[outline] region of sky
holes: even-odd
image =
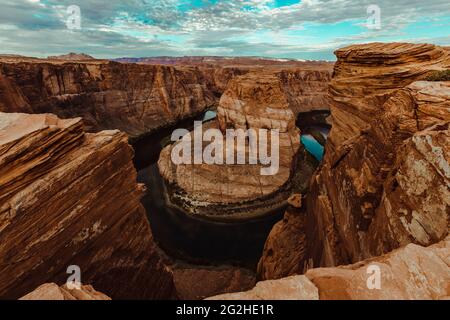
[[[0,0],[0,53],[42,57],[73,52],[83,52],[98,58],[174,56],[251,56],[316,60],[335,60],[334,50],[355,43],[399,41],[403,42],[428,43],[450,46],[450,0],[285,0],[62,0]]]

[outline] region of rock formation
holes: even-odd
[[[337,300],[341,299],[350,300],[437,300],[450,298],[450,236],[443,241],[430,247],[424,247],[414,244],[410,244],[403,248],[395,250],[389,254],[352,265],[339,267],[311,269],[304,275],[294,276],[277,280],[270,280],[258,283],[253,290],[246,292],[222,295],[210,298],[216,300],[226,300],[231,299],[246,300],[275,299],[314,300],[318,298],[322,300]],[[379,281],[373,277],[380,275]]]
[[[331,80],[332,72],[327,70],[321,70],[320,68],[316,70],[311,70],[291,69],[283,70],[277,74],[281,81],[287,93],[290,107],[295,114],[321,110],[330,110],[330,102],[327,95],[328,93],[328,86]]]
[[[79,288],[70,288],[66,285],[60,286],[54,283],[48,283],[40,286],[35,290],[19,299],[20,300],[49,300],[53,301],[58,300],[111,300],[111,298],[102,293],[95,290],[92,286],[88,285],[83,285]]]
[[[220,101],[217,122],[213,122],[206,128],[219,129],[224,133],[228,129],[275,129],[279,130],[279,170],[273,175],[261,175],[261,169],[271,166],[260,163],[249,165],[249,139],[246,140],[245,156],[246,164],[185,164],[175,165],[172,161],[171,156],[172,152],[181,142],[176,143],[167,147],[162,151],[159,162],[160,173],[170,185],[177,189],[171,198],[182,199],[186,202],[195,203],[196,208],[203,207],[208,208],[212,205],[233,205],[268,198],[281,202],[286,201],[287,195],[284,199],[274,196],[283,187],[288,184],[294,173],[300,148],[300,132],[295,126],[295,118],[293,113],[289,108],[289,101],[285,90],[278,77],[272,74],[256,73],[251,73],[232,79]],[[227,152],[237,153],[236,138],[231,146],[224,142],[222,148],[225,160]],[[267,141],[270,149],[271,143],[270,135]],[[303,172],[309,172],[306,163]],[[195,132],[191,134],[193,141]],[[222,210],[221,215],[227,215]],[[268,154],[274,151],[270,150]]]
[[[338,60],[329,90],[333,127],[329,137],[323,162],[318,172],[312,180],[307,200],[306,241],[298,235],[299,242],[283,248],[276,255],[281,259],[269,263],[281,266],[287,265],[285,269],[263,274],[265,279],[290,274],[289,269],[293,262],[287,261],[285,257],[293,250],[301,250],[297,263],[306,271],[309,267],[345,265],[380,255],[411,243],[427,246],[442,240],[448,235],[450,207],[449,157],[450,83],[421,81],[436,70],[450,68],[450,57],[448,51],[433,45],[396,44],[372,44],[352,46],[337,51]]]
[[[169,298],[173,296],[173,275],[163,267],[151,235],[150,227],[140,200],[143,190],[136,183],[136,173],[132,162],[133,152],[127,141],[126,135],[117,131],[106,131],[95,134],[84,134],[81,118],[62,120],[51,114],[36,115],[0,113],[0,298],[15,299],[29,292],[41,284],[49,282],[65,283],[70,274],[65,273],[68,267],[74,265],[81,269],[81,282],[92,285],[112,298],[132,298],[136,299]]]

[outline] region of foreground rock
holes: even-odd
[[[431,300],[450,299],[450,236],[443,241],[430,247],[426,247],[410,244],[387,255],[361,262],[353,265],[335,268],[322,268],[309,270],[305,275],[295,276],[278,280],[270,280],[258,283],[254,289],[247,292],[216,296],[210,299],[226,300],[231,299],[245,300],[272,299],[316,300],[318,295],[321,300]],[[379,287],[373,275],[379,271],[380,278]]]
[[[51,114],[35,115],[0,113],[0,298],[15,299],[35,289],[38,285],[49,282],[64,283],[69,276],[66,271],[70,265],[80,266],[82,282],[93,284],[95,288],[116,299],[133,299],[169,298],[173,296],[173,275],[163,267],[151,235],[150,227],[140,200],[143,191],[136,183],[136,173],[132,162],[133,152],[127,141],[127,137],[118,131],[106,131],[95,134],[85,134],[81,119],[61,120]]]
[[[171,196],[173,202],[184,202],[184,208],[195,208],[195,214],[199,214],[202,207],[210,211],[203,214],[211,216],[218,215],[227,216],[226,207],[211,213],[213,206],[241,205],[243,203],[249,203],[254,207],[254,201],[267,199],[273,202],[262,205],[266,209],[271,206],[285,202],[290,194],[281,194],[280,191],[292,181],[298,161],[298,157],[301,152],[300,133],[296,127],[294,113],[290,110],[287,94],[279,79],[272,74],[252,73],[232,79],[220,102],[217,121],[209,124],[205,129],[214,129],[223,133],[228,129],[256,130],[263,129],[269,130],[274,129],[279,130],[279,144],[275,140],[273,148],[277,148],[279,155],[279,169],[263,175],[262,170],[268,171],[270,164],[250,163],[249,139],[245,139],[245,150],[239,149],[238,145],[239,139],[234,138],[234,143],[230,145],[224,141],[220,148],[225,162],[229,153],[236,155],[241,150],[245,156],[245,164],[185,164],[175,165],[171,158],[174,148],[178,149],[181,142],[176,143],[165,148],[162,152],[158,163],[161,174],[171,188],[176,189]],[[268,155],[274,155],[275,150],[271,148],[271,134],[268,130]],[[313,170],[305,164],[298,174],[306,174]],[[191,133],[191,141],[195,139],[195,133]],[[240,216],[234,211],[232,217]],[[191,154],[191,162],[194,153],[192,149]]]
[[[95,290],[92,286],[88,285],[84,285],[77,289],[78,288],[69,289],[67,285],[59,286],[54,283],[49,283],[40,286],[35,290],[19,299],[20,300],[83,300],[111,300],[111,298],[102,293]]]
[[[245,292],[221,295],[209,298],[209,300],[319,300],[318,290],[308,278],[304,276],[294,276],[289,278],[285,278],[280,280],[269,280],[258,283],[255,288],[249,291]]]

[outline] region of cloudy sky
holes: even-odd
[[[72,52],[84,52],[99,58],[158,56],[210,55],[233,56],[258,56],[286,58],[334,60],[333,50],[348,44],[379,41],[426,42],[450,46],[450,0],[248,0],[44,0],[0,0],[0,53],[10,53],[41,57]],[[377,8],[379,8],[380,24],[377,24]],[[80,19],[77,19],[77,11],[75,5],[80,9]],[[79,29],[76,21],[82,22]]]

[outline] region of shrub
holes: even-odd
[[[434,72],[425,79],[428,81],[450,81],[450,70],[443,70],[441,71],[436,71]]]

